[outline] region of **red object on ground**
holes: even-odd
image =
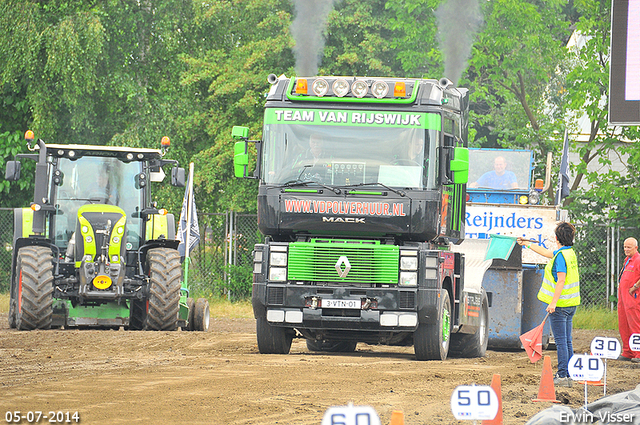
[[[543,367],[538,397],[531,401],[538,402],[547,402],[560,403],[560,401],[556,399],[555,392],[553,372],[551,366],[551,360],[550,356],[544,356]]]

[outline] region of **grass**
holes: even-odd
[[[210,308],[210,313],[212,317],[217,318],[225,317],[226,318],[253,318],[253,313],[250,300],[236,302],[232,303],[225,298],[209,298]],[[8,293],[0,293],[0,313],[8,313],[9,309],[9,300],[10,298]]]
[[[587,329],[618,330],[618,322],[617,311],[611,311],[610,309],[602,307],[588,307],[582,308],[578,307],[577,311],[573,319],[573,327],[577,329]]]
[[[577,312],[573,320],[573,326],[577,329],[589,329],[618,330],[618,325],[617,312],[601,307],[590,307],[588,308],[578,308]],[[250,300],[240,301],[232,303],[225,298],[215,298],[208,298],[210,305],[210,313],[213,318],[253,318],[253,314]],[[8,313],[9,307],[9,294],[0,294],[0,313]]]

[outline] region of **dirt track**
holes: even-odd
[[[393,410],[403,411],[406,425],[464,423],[455,420],[450,410],[450,399],[455,386],[468,384],[489,385],[494,373],[501,374],[504,424],[522,424],[552,403],[531,403],[538,394],[542,363],[531,364],[524,351],[510,352],[488,351],[486,358],[423,362],[414,361],[413,348],[359,345],[354,354],[309,353],[303,340],[294,340],[290,355],[260,355],[257,350],[253,319],[212,319],[209,333],[175,332],[170,333],[80,330],[62,330],[23,332],[9,330],[5,314],[0,316],[0,414],[3,422],[7,411],[71,412],[79,412],[81,424],[319,424],[326,409],[331,406],[352,403],[373,406],[384,424],[388,424]],[[640,382],[640,368],[629,363],[608,361],[607,395],[632,389]],[[573,408],[584,404],[584,386],[574,385],[572,389],[556,388],[557,396]],[[615,332],[596,332],[575,330],[575,352],[587,352],[594,335],[617,336]],[[589,403],[603,396],[603,387],[589,387]],[[548,351],[552,358],[556,362],[555,351]]]

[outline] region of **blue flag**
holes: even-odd
[[[514,237],[502,235],[490,234],[490,243],[485,256],[485,260],[498,259],[507,260],[511,254],[512,251],[516,243],[516,238]]]
[[[557,199],[556,204],[559,204],[562,200],[570,195],[569,180],[569,172],[568,149],[569,145],[568,136],[568,132],[565,128],[565,135],[564,139],[563,148],[559,173],[559,179],[558,192],[556,198]]]
[[[187,236],[187,227],[189,230],[189,254],[199,242],[200,236],[195,201],[192,191],[193,189],[191,178],[186,188],[181,212],[179,222],[177,238],[180,242],[178,249],[181,257],[185,257],[185,247]],[[190,215],[190,224],[187,223]]]

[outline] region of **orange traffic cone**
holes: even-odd
[[[551,360],[550,356],[544,356],[543,368],[542,372],[538,398],[531,400],[537,402],[549,402],[560,403],[560,401],[556,399],[553,378],[553,374],[551,366]]]
[[[498,399],[498,412],[493,420],[483,420],[481,425],[503,425],[503,413],[501,393],[501,374],[494,374],[492,380],[491,385],[490,385],[496,394]]]
[[[404,416],[402,411],[392,411],[390,425],[404,425]]]

